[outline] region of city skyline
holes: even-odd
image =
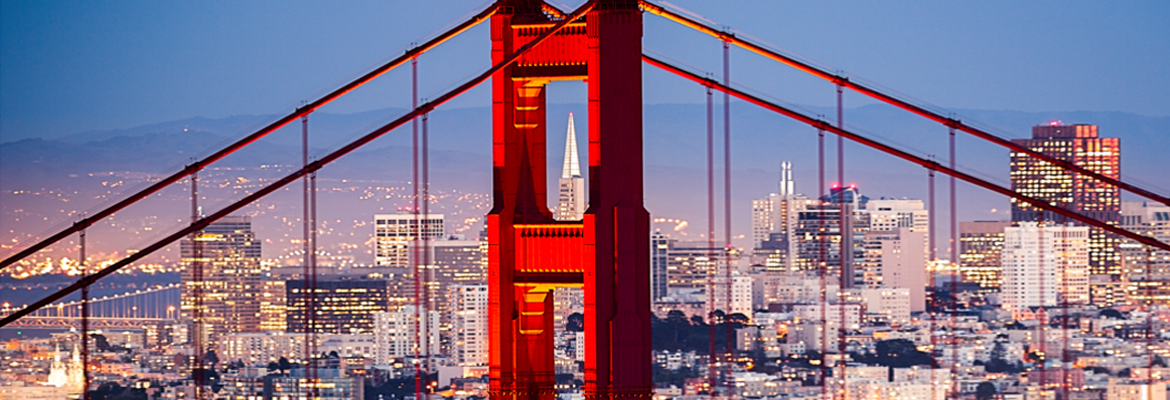
[[[1,141],[2,203],[0,278],[1,398],[281,399],[286,398],[460,400],[471,398],[704,400],[745,398],[799,400],[926,399],[1167,399],[1170,360],[1170,206],[1160,182],[1168,116],[1140,120],[1135,114],[1080,113],[1077,121],[1037,120],[1035,113],[977,112],[1031,128],[1031,138],[1019,138],[833,68],[823,67],[767,42],[788,28],[761,28],[765,40],[710,20],[732,8],[695,3],[699,14],[674,5],[625,0],[567,6],[536,0],[501,0],[415,49],[265,126],[234,117],[213,121],[197,119],[77,136]],[[413,73],[412,109],[384,107],[406,90],[354,108],[388,80],[353,90],[395,68]],[[958,28],[991,9],[969,6],[881,9],[882,23],[960,13]],[[8,132],[37,116],[37,96],[13,108],[7,73],[0,128]],[[2,17],[43,31],[47,10],[68,21],[74,9],[18,3],[23,19],[8,8]],[[1037,97],[1117,82],[1106,76],[1042,91],[1003,71],[996,81]],[[28,66],[40,62],[56,36],[43,35],[42,47],[5,27],[4,55],[28,48]],[[981,25],[1003,29],[963,42],[976,45],[1022,28],[1017,19],[1040,5]],[[459,74],[476,53],[494,66],[432,94],[442,76]],[[978,103],[993,85],[960,79],[948,96]],[[1053,78],[1095,70],[1097,58],[1083,63],[1041,63]],[[795,67],[812,86],[767,72],[754,62],[769,59]],[[906,69],[887,81],[908,88],[935,76]],[[1059,11],[1116,22],[1117,17],[1071,2]],[[1133,35],[1161,39],[1142,30],[1152,19],[1125,8]],[[204,9],[187,5],[136,10],[124,17]],[[1101,26],[1061,32],[1072,47]],[[486,31],[491,53],[483,42],[468,51],[467,37]],[[95,50],[103,40],[143,28],[132,25],[110,36],[92,35]],[[708,35],[702,39],[669,33],[681,26]],[[818,112],[768,96],[787,93]],[[868,7],[853,5],[840,21],[852,21]],[[706,103],[663,102],[706,93]],[[714,75],[716,51],[723,42],[722,76]],[[896,37],[931,25],[888,28]],[[1019,55],[1013,44],[996,49],[999,56]],[[197,47],[156,54],[165,61]],[[836,109],[822,103],[835,85]],[[277,17],[293,18],[303,10],[281,9]],[[454,51],[461,62],[434,64]],[[909,63],[933,53],[910,50]],[[490,96],[492,107],[467,107]],[[191,44],[223,34],[215,28]],[[181,168],[159,167],[185,157]]]

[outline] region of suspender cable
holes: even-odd
[[[321,168],[378,138],[386,133],[466,92],[516,60],[566,26],[593,8],[594,4],[591,0],[579,8],[569,18],[558,22],[550,29],[542,33],[499,63],[494,65],[486,71],[429,102],[423,104],[406,114],[376,129],[298,170],[276,181],[208,216],[194,221],[191,225],[155,242],[132,254],[52,294],[0,319],[0,327],[5,326],[39,309],[75,292],[81,288],[115,272],[122,268],[143,258],[183,237],[187,236],[265,196],[269,195],[308,174]]]
[[[734,248],[732,243],[731,202],[732,195],[731,172],[730,106],[730,96],[725,92],[723,98],[724,114],[723,118],[724,128],[724,230],[725,247],[723,252],[725,269],[725,316],[724,320],[726,348],[725,363],[725,377],[729,377],[732,372],[732,364],[734,357],[734,348],[733,331],[729,317],[733,313],[732,252]],[[730,86],[729,44],[724,40],[723,45],[723,76],[724,84]],[[732,395],[729,388],[728,397]]]
[[[932,358],[930,379],[932,386],[938,385],[937,378],[937,363],[933,361],[933,358],[938,350],[936,331],[936,321],[935,316],[939,309],[939,299],[938,292],[933,271],[928,267],[926,271],[929,291],[931,295],[926,314],[929,319],[929,326],[930,354]],[[935,236],[936,218],[935,185],[935,170],[928,168],[928,226],[929,258],[937,261],[936,253],[937,249]],[[937,391],[932,389],[930,398],[935,399]]]
[[[202,266],[202,247],[198,238],[201,233],[197,230],[192,230],[190,235],[192,250],[191,273],[193,286],[193,322],[191,331],[194,357],[191,369],[194,373],[195,394],[197,399],[202,399],[202,395],[205,378],[202,368],[203,368],[203,296],[202,289],[204,284]],[[191,173],[191,219],[193,224],[200,219],[198,203],[198,173]]]
[[[39,242],[0,262],[0,270],[109,216],[196,172],[278,129],[384,74],[453,37],[490,18],[497,11],[497,7],[492,6],[419,46],[409,49],[405,53],[317,99],[297,109],[293,112],[251,134],[200,160],[113,205],[106,208]]]
[[[1170,245],[1153,238],[1131,232],[1102,221],[1070,211],[1061,207],[1052,205],[1046,201],[1022,194],[966,173],[942,165],[937,162],[925,159],[847,130],[838,128],[821,120],[811,117],[736,89],[727,87],[713,80],[699,76],[647,55],[643,53],[643,61],[685,78],[718,90],[730,92],[734,96],[762,107],[789,117],[805,124],[843,136],[855,142],[891,155],[903,160],[927,167],[999,194],[1013,198],[1033,206],[1058,215],[1062,215],[1074,220],[1159,249],[1170,251]]]
[[[846,195],[849,188],[845,183],[844,174],[844,139],[838,135],[837,142],[837,174],[839,191],[837,197],[839,216],[839,222],[838,232],[840,236],[839,245],[839,287],[837,298],[839,310],[838,333],[838,354],[839,358],[837,364],[840,376],[836,381],[841,386],[835,391],[834,398],[843,399],[847,398],[846,371],[846,321],[845,292],[853,287],[853,278],[852,257],[853,253],[852,238],[852,215],[850,199],[846,199]],[[839,84],[836,88],[837,126],[843,129],[843,89]]]
[[[716,398],[717,376],[716,371],[717,359],[715,332],[715,284],[714,279],[716,275],[715,230],[714,167],[714,147],[713,100],[711,88],[707,88],[706,94],[707,108],[707,208],[708,230],[707,234],[708,276],[707,282],[708,300],[709,345],[708,386],[708,393],[711,398]]]
[[[82,364],[83,383],[82,388],[82,400],[89,400],[89,388],[90,384],[89,365],[89,348],[88,344],[89,320],[90,313],[89,306],[89,285],[82,287],[81,302],[81,329],[78,346],[81,348],[80,352]],[[79,233],[79,262],[83,276],[88,274],[88,268],[86,260],[86,230],[82,229]]]
[[[411,212],[413,216],[412,225],[413,240],[410,244],[410,256],[414,281],[415,317],[414,315],[415,343],[414,355],[415,361],[415,384],[416,400],[422,399],[423,391],[421,356],[421,349],[423,345],[422,324],[421,320],[424,316],[421,299],[422,294],[419,260],[419,246],[422,234],[419,210],[419,140],[418,119],[413,119],[412,124],[412,178],[413,202]],[[412,82],[412,108],[417,108],[418,96],[417,57],[411,60]]]
[[[1045,259],[1046,255],[1044,249],[1046,241],[1044,235],[1045,213],[1042,209],[1037,215],[1037,226],[1038,242],[1037,240],[1039,270],[1038,275],[1039,303],[1037,310],[1038,313],[1037,318],[1039,322],[1037,335],[1039,344],[1039,350],[1032,350],[1037,354],[1039,381],[1041,384],[1041,391],[1046,384],[1046,374],[1047,354],[1046,350],[1047,306],[1045,287],[1045,276],[1046,272],[1049,267]],[[1055,259],[1052,266],[1055,269]]]
[[[959,120],[947,117],[850,80],[844,76],[834,74],[737,36],[725,32],[696,19],[664,8],[646,1],[641,1],[640,6],[645,11],[668,19],[758,54],[858,92],[865,95],[942,124],[959,130],[1017,152],[1021,152],[1033,157],[1055,165],[1063,169],[1087,176],[1133,193],[1170,206],[1170,198],[1095,172],[1065,160],[1041,153],[993,134],[965,124]]]
[[[423,279],[424,285],[422,294],[424,299],[425,310],[423,322],[426,333],[423,341],[424,365],[424,372],[427,377],[424,387],[424,393],[430,385],[429,381],[431,349],[429,339],[432,332],[429,322],[429,313],[435,309],[429,288],[433,278],[431,274],[430,232],[426,232],[426,236],[421,237],[423,248]],[[429,219],[429,167],[428,126],[429,112],[422,115],[421,157],[422,195],[422,216]]]
[[[821,334],[820,347],[821,397],[824,398],[829,395],[829,391],[827,356],[828,331],[827,316],[828,297],[827,290],[827,251],[826,210],[827,212],[825,185],[825,139],[823,130],[818,128],[818,198],[817,202],[818,246],[819,251],[818,258],[816,263],[819,277],[820,291],[819,297]]]
[[[952,364],[951,374],[953,383],[951,389],[953,393],[960,393],[958,380],[959,364],[960,359],[958,354],[959,342],[957,327],[958,299],[958,275],[961,271],[959,255],[959,242],[957,222],[957,211],[956,180],[954,176],[949,176],[949,219],[950,241],[949,245],[950,259],[954,270],[950,277],[951,317],[952,352],[955,358]],[[956,169],[955,131],[953,127],[948,129],[949,133],[949,166],[952,170]]]

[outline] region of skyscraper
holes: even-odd
[[[910,311],[925,311],[925,288],[927,283],[926,260],[923,255],[926,244],[925,232],[916,231],[908,227],[897,227],[891,230],[870,231],[866,233],[864,241],[866,252],[860,264],[865,284],[870,287],[884,286],[909,289]]]
[[[651,291],[652,301],[656,301],[661,298],[667,296],[667,262],[671,239],[659,231],[655,231],[651,236]]]
[[[767,266],[770,271],[791,271],[796,257],[798,241],[793,239],[797,223],[797,212],[819,203],[815,200],[795,193],[791,162],[785,161],[781,163],[780,179],[778,183],[779,193],[772,193],[767,198],[752,200],[753,230],[753,263],[761,263]]]
[[[410,267],[410,243],[419,237],[432,240],[444,237],[444,216],[440,214],[375,214],[375,266],[402,267],[400,268]]]
[[[181,295],[181,315],[186,320],[192,320],[198,307],[200,311],[204,337],[208,339],[207,346],[214,346],[218,337],[227,334],[260,332],[260,323],[263,274],[260,263],[261,257],[261,245],[251,228],[250,216],[229,216],[211,224],[192,238],[185,238],[180,242],[183,289]]]
[[[488,364],[488,334],[489,330],[488,317],[488,285],[455,285],[451,287],[454,313],[452,332],[454,343],[451,354],[459,366],[479,366]]]
[[[1011,188],[1022,194],[1047,201],[1055,205],[1107,223],[1116,224],[1120,223],[1120,192],[1117,188],[1089,177],[1065,170],[1022,153],[1011,152]],[[1064,125],[1057,121],[1045,125],[1032,127],[1032,139],[1014,139],[1013,142],[1040,153],[1054,157],[1114,179],[1120,179],[1120,143],[1118,138],[1103,138],[1098,136],[1098,127],[1094,125]],[[1092,274],[1106,274],[1117,280],[1121,274],[1120,259],[1116,249],[1118,239],[1098,228],[1089,228],[1089,266]],[[1012,198],[1012,222],[1038,221],[1038,209]],[[1046,212],[1044,220],[1050,222],[1065,222],[1053,214]]]
[[[580,221],[583,217],[586,206],[585,182],[581,173],[573,116],[570,112],[568,123],[564,161],[562,175],[559,181],[559,196],[558,207],[554,214],[557,220],[564,221]]]
[[[1170,252],[1143,245],[1130,240],[1125,240],[1119,246],[1123,261],[1124,280],[1128,298],[1134,304],[1151,304],[1170,305]],[[1123,202],[1121,211],[1123,228],[1165,242],[1170,242],[1170,207],[1161,204],[1149,202]]]

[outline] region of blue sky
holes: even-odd
[[[197,116],[215,118],[242,114],[279,115],[335,87],[489,4],[485,0],[420,2],[200,1],[4,1],[0,12],[0,142],[32,137],[53,137],[87,130],[124,128]],[[936,105],[953,109],[975,109],[1124,111],[1151,116],[1170,116],[1170,1],[1099,2],[1087,1],[720,1],[676,0],[672,3],[801,56]],[[794,103],[824,106],[834,101],[831,85],[735,48],[732,52],[732,80]],[[431,97],[489,65],[487,29],[481,25],[420,59],[421,97]],[[721,50],[719,42],[652,15],[646,15],[645,46],[707,71],[719,71]],[[326,112],[353,112],[409,105],[409,69],[401,69],[327,107]],[[646,69],[646,103],[702,102],[701,90],[661,72]],[[584,102],[584,84],[564,83],[553,94],[551,102]],[[489,95],[484,87],[452,103],[452,107],[487,106]],[[859,96],[849,96],[849,106],[868,103]]]

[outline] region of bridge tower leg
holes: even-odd
[[[576,21],[493,76],[493,207],[488,216],[490,374],[492,399],[547,400],[555,398],[552,295],[556,287],[576,286],[585,288],[585,396],[592,399],[645,398],[651,395],[649,260],[649,216],[643,205],[642,179],[641,16],[637,1],[617,0],[597,3],[582,21]],[[587,80],[589,120],[589,206],[582,221],[554,221],[547,202],[546,123],[545,88],[551,80]],[[552,25],[543,3],[536,0],[500,0],[491,24],[492,62],[499,62]]]

